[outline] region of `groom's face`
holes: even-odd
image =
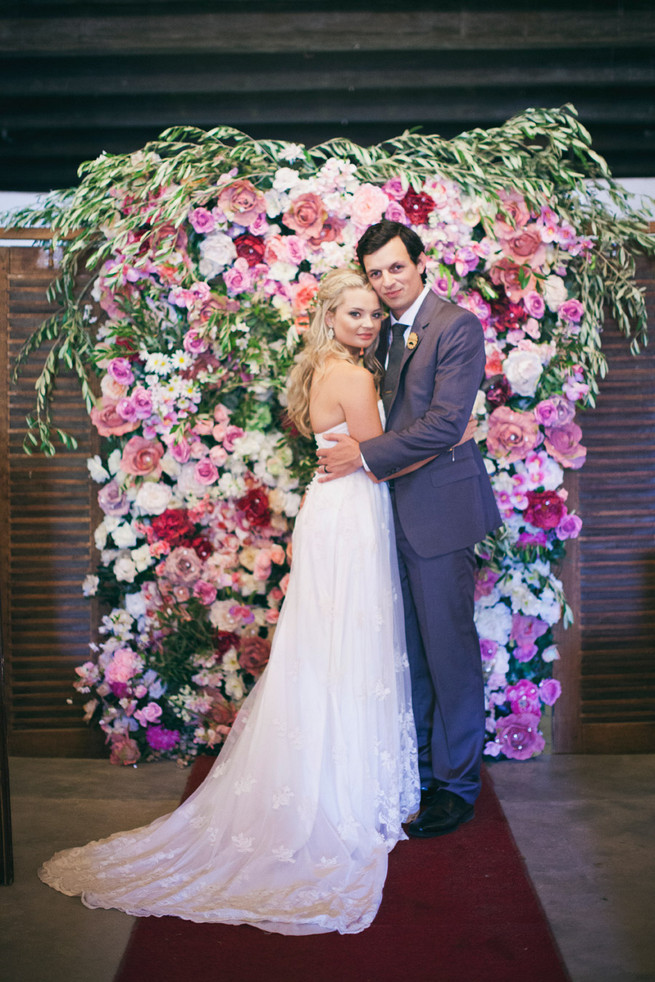
[[[422,252],[416,264],[412,261],[404,243],[396,236],[378,250],[363,257],[365,271],[370,282],[381,301],[387,305],[395,317],[399,318],[415,301],[423,289],[421,274],[425,271],[426,257]]]

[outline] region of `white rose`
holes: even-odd
[[[219,273],[235,259],[237,255],[233,240],[223,232],[215,232],[204,239],[199,247],[202,258],[199,266],[201,274],[207,278],[211,278]]]
[[[140,514],[158,515],[164,512],[170,503],[172,494],[171,490],[168,486],[158,482],[145,481],[136,493],[135,504]]]
[[[95,575],[87,575],[82,584],[82,591],[84,596],[87,597],[95,595],[99,584],[99,578]]]
[[[118,472],[122,456],[122,452],[118,447],[112,451],[107,460],[107,467],[111,475],[114,475]]]
[[[107,541],[108,533],[104,521],[94,530],[94,538],[96,549],[101,552],[105,547]]]
[[[536,352],[514,349],[503,362],[503,371],[515,393],[524,396],[534,396],[543,368],[541,359]]]
[[[567,289],[562,279],[556,275],[549,275],[543,283],[543,294],[546,305],[551,311],[556,312],[564,301],[568,298]]]
[[[282,192],[287,191],[299,184],[301,181],[299,174],[295,169],[285,167],[277,169],[273,181],[273,190],[277,192]]]
[[[268,278],[281,282],[289,283],[294,279],[298,271],[298,267],[292,263],[279,261],[272,264],[269,269]]]
[[[112,531],[112,537],[117,547],[123,549],[130,548],[136,544],[137,538],[136,534],[131,524],[127,523],[123,523]]]
[[[135,565],[132,560],[132,559],[127,556],[119,556],[114,565],[114,575],[118,581],[129,582],[133,582],[137,572]]]
[[[141,572],[150,566],[154,561],[147,543],[145,543],[140,547],[132,551],[131,554],[131,558],[137,571]]]
[[[160,460],[160,465],[163,472],[169,477],[175,480],[178,478],[181,468],[180,463],[173,458],[169,452],[166,452]]]
[[[130,613],[132,617],[137,618],[144,616],[146,611],[145,599],[140,591],[136,593],[126,594],[125,599],[125,604],[126,610]]]
[[[87,467],[92,480],[97,483],[103,483],[108,480],[110,475],[103,466],[99,455],[95,455],[95,456],[87,460]]]
[[[493,607],[476,607],[475,614],[475,621],[479,636],[486,639],[495,641],[504,646],[509,640],[512,624],[512,613],[504,603],[500,603]]]

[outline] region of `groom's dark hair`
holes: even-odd
[[[415,266],[420,256],[425,250],[424,245],[418,234],[402,223],[386,219],[379,222],[369,227],[359,240],[356,249],[357,257],[361,267],[365,272],[364,257],[377,251],[394,238],[399,237],[406,248],[411,261]],[[421,277],[424,283],[426,277],[424,272]]]

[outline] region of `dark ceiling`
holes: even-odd
[[[372,2],[292,2],[160,0],[130,3],[23,0],[0,7],[0,189],[39,191],[76,184],[78,164],[104,151],[115,153],[136,150],[170,125],[233,125],[256,137],[282,138],[313,145],[340,134],[365,145],[391,138],[411,126],[447,137],[470,128],[494,126],[531,106],[554,107],[571,101],[616,176],[655,176],[655,5],[649,0],[619,3],[505,2]]]

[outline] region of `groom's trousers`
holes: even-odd
[[[421,784],[434,781],[472,803],[479,793],[481,757],[485,732],[484,689],[479,641],[473,618],[475,557],[473,547],[426,559],[416,553],[406,538],[394,506],[396,537],[404,606],[406,634],[411,675],[413,708],[417,731]]]

